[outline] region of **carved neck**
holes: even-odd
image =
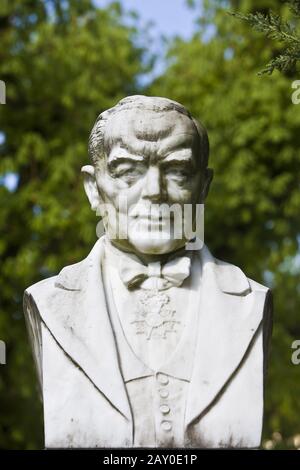
[[[119,245],[117,240],[111,240],[107,239],[110,244],[122,252],[132,254],[139,258],[142,263],[146,265],[150,263],[159,261],[163,265],[169,258],[174,257],[186,255],[189,252],[186,252],[185,247],[183,247],[175,251],[162,254],[146,254],[131,250],[125,250],[124,247]]]

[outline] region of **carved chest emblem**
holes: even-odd
[[[177,333],[176,325],[182,323],[176,319],[176,311],[171,308],[169,295],[164,292],[161,292],[157,290],[146,290],[139,293],[138,304],[131,322],[134,325],[136,334],[141,334],[146,335],[147,341],[153,337],[163,338],[166,339],[168,333]]]

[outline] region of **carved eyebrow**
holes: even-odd
[[[145,160],[146,159],[142,156],[136,155],[131,155],[127,154],[125,155],[119,154],[121,155],[117,154],[110,157],[109,157],[108,161],[108,165],[111,166],[115,166],[119,164],[120,163],[129,163],[144,162]]]
[[[193,163],[192,157],[192,153],[188,150],[179,150],[181,151],[176,151],[171,153],[161,161],[161,164],[180,164],[184,163],[191,164]]]

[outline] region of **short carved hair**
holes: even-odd
[[[200,164],[201,169],[205,169],[208,165],[209,151],[209,142],[207,132],[205,128],[200,122],[193,118],[189,111],[184,106],[177,102],[166,98],[158,97],[151,97],[140,95],[133,95],[120,100],[115,106],[103,112],[98,116],[90,134],[88,147],[90,158],[95,167],[100,160],[106,159],[108,150],[105,144],[105,130],[106,124],[110,117],[111,117],[120,111],[136,109],[147,111],[147,110],[157,112],[175,111],[185,115],[193,121],[199,137],[201,163]]]

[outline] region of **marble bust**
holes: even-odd
[[[270,292],[267,288],[248,278],[238,267],[216,259],[204,243],[188,249],[197,238],[194,231],[197,205],[203,205],[214,173],[208,167],[209,147],[207,131],[181,104],[165,98],[140,96],[129,96],[99,115],[91,132],[89,146],[90,164],[82,168],[84,187],[92,209],[103,219],[104,231],[85,260],[64,268],[58,275],[41,281],[25,290],[24,311],[34,355],[43,402],[46,448],[167,447],[222,448],[255,448],[260,445],[263,416],[263,395],[272,312]],[[191,230],[180,230],[186,223],[185,207],[191,207]],[[167,209],[174,205],[176,210],[172,213]]]

